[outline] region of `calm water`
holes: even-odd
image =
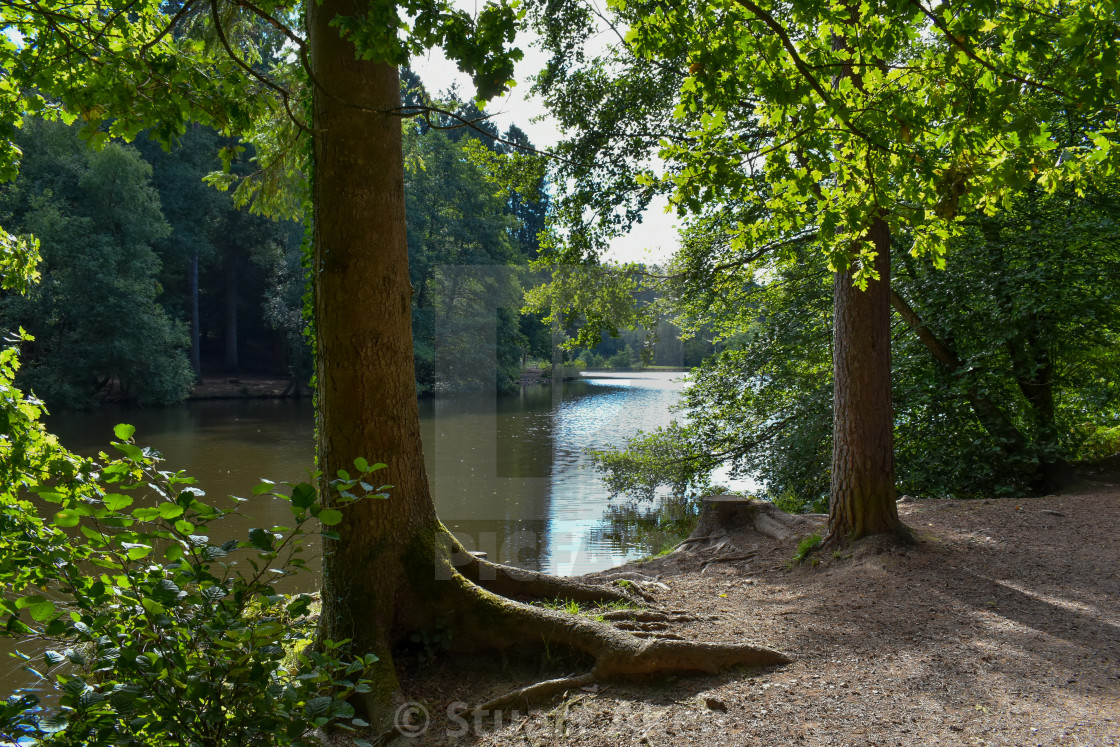
[[[609,496],[586,454],[587,448],[618,445],[634,433],[667,424],[684,384],[679,373],[596,374],[558,387],[536,386],[516,395],[441,399],[422,403],[421,414],[426,461],[440,518],[470,548],[485,550],[493,560],[563,575],[575,575],[613,566],[646,552],[643,548],[625,545],[604,519]],[[230,494],[248,497],[262,476],[277,481],[303,480],[313,460],[313,412],[310,400],[217,400],[194,402],[166,409],[105,408],[96,412],[59,414],[48,419],[48,426],[70,449],[91,455],[109,448],[113,425],[124,421],[135,425],[137,442],[156,448],[166,457],[165,468],[182,469],[195,476],[213,504]],[[241,513],[210,529],[215,541],[244,537],[250,528],[291,522],[286,504],[255,498],[241,506]],[[12,642],[0,639],[0,695],[30,681],[17,661],[6,656]],[[312,590],[316,579],[306,576],[294,579],[300,585],[287,591]],[[42,646],[30,641],[20,647],[33,658],[41,655]]]
[[[421,414],[427,467],[441,520],[470,548],[483,550],[500,562],[567,575],[603,570],[644,552],[603,538],[607,492],[588,459],[587,448],[620,444],[634,433],[668,423],[683,385],[680,373],[638,372],[594,375],[555,387],[537,386],[509,396],[443,398],[422,403]],[[302,480],[313,461],[313,415],[310,401],[270,400],[218,400],[193,402],[171,409],[147,410],[108,408],[95,412],[53,416],[47,425],[72,449],[88,454],[106,448],[116,422],[135,424],[137,441],[163,453],[168,468],[182,468],[195,476],[212,501],[228,494],[248,496],[261,477],[277,480]],[[244,535],[248,528],[290,521],[285,505],[254,498],[227,526],[231,538]]]

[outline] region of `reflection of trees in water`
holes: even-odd
[[[619,552],[627,552],[637,547],[649,555],[657,555],[671,549],[690,534],[696,523],[699,513],[699,503],[683,496],[664,496],[656,499],[652,502],[633,500],[608,506],[603,517],[604,527],[592,530],[592,538],[606,543]]]

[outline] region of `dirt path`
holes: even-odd
[[[532,679],[534,672],[512,662],[435,663],[404,683],[431,715],[430,726],[410,744],[583,745],[1120,745],[1120,490],[1112,483],[1099,483],[1073,493],[1042,498],[974,501],[923,501],[899,505],[904,520],[920,534],[920,544],[904,552],[867,549],[854,555],[824,558],[816,568],[785,569],[793,544],[763,546],[751,561],[709,565],[701,574],[699,561],[676,556],[624,568],[659,577],[658,605],[696,617],[663,632],[708,641],[755,640],[792,653],[798,660],[783,668],[610,684],[595,691],[574,691],[533,709],[486,715],[473,724],[460,718],[461,702],[473,704]]]

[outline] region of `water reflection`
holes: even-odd
[[[634,433],[668,423],[683,385],[678,373],[597,374],[559,386],[536,386],[511,396],[450,396],[422,402],[421,413],[426,462],[440,517],[471,548],[486,551],[490,557],[519,566],[568,575],[603,569],[644,552],[638,545],[628,546],[603,533],[607,494],[585,451],[618,444]],[[107,448],[114,424],[128,421],[137,427],[137,439],[162,451],[170,468],[181,468],[196,476],[211,498],[232,494],[247,496],[260,478],[293,481],[304,479],[313,459],[313,410],[309,401],[269,400],[218,400],[193,402],[171,409],[143,410],[108,407],[96,412],[53,415],[47,424],[71,448],[87,454]],[[253,499],[229,525],[230,536],[241,536],[251,527],[290,521],[286,506]]]

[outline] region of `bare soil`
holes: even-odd
[[[404,696],[424,709],[429,721],[415,720],[417,735],[398,744],[433,745],[957,745],[1120,745],[1120,476],[1111,469],[1077,489],[1042,498],[904,502],[898,506],[903,519],[917,534],[918,544],[902,549],[870,541],[843,553],[818,555],[794,569],[787,567],[798,538],[778,542],[759,537],[746,560],[705,564],[711,554],[681,553],[599,574],[599,578],[632,571],[658,580],[643,587],[680,621],[649,624],[645,633],[714,642],[760,642],[791,654],[796,660],[787,666],[704,675],[618,681],[567,691],[545,704],[463,718],[465,708],[535,680],[585,672],[585,663],[562,660],[445,657],[406,673]]]

